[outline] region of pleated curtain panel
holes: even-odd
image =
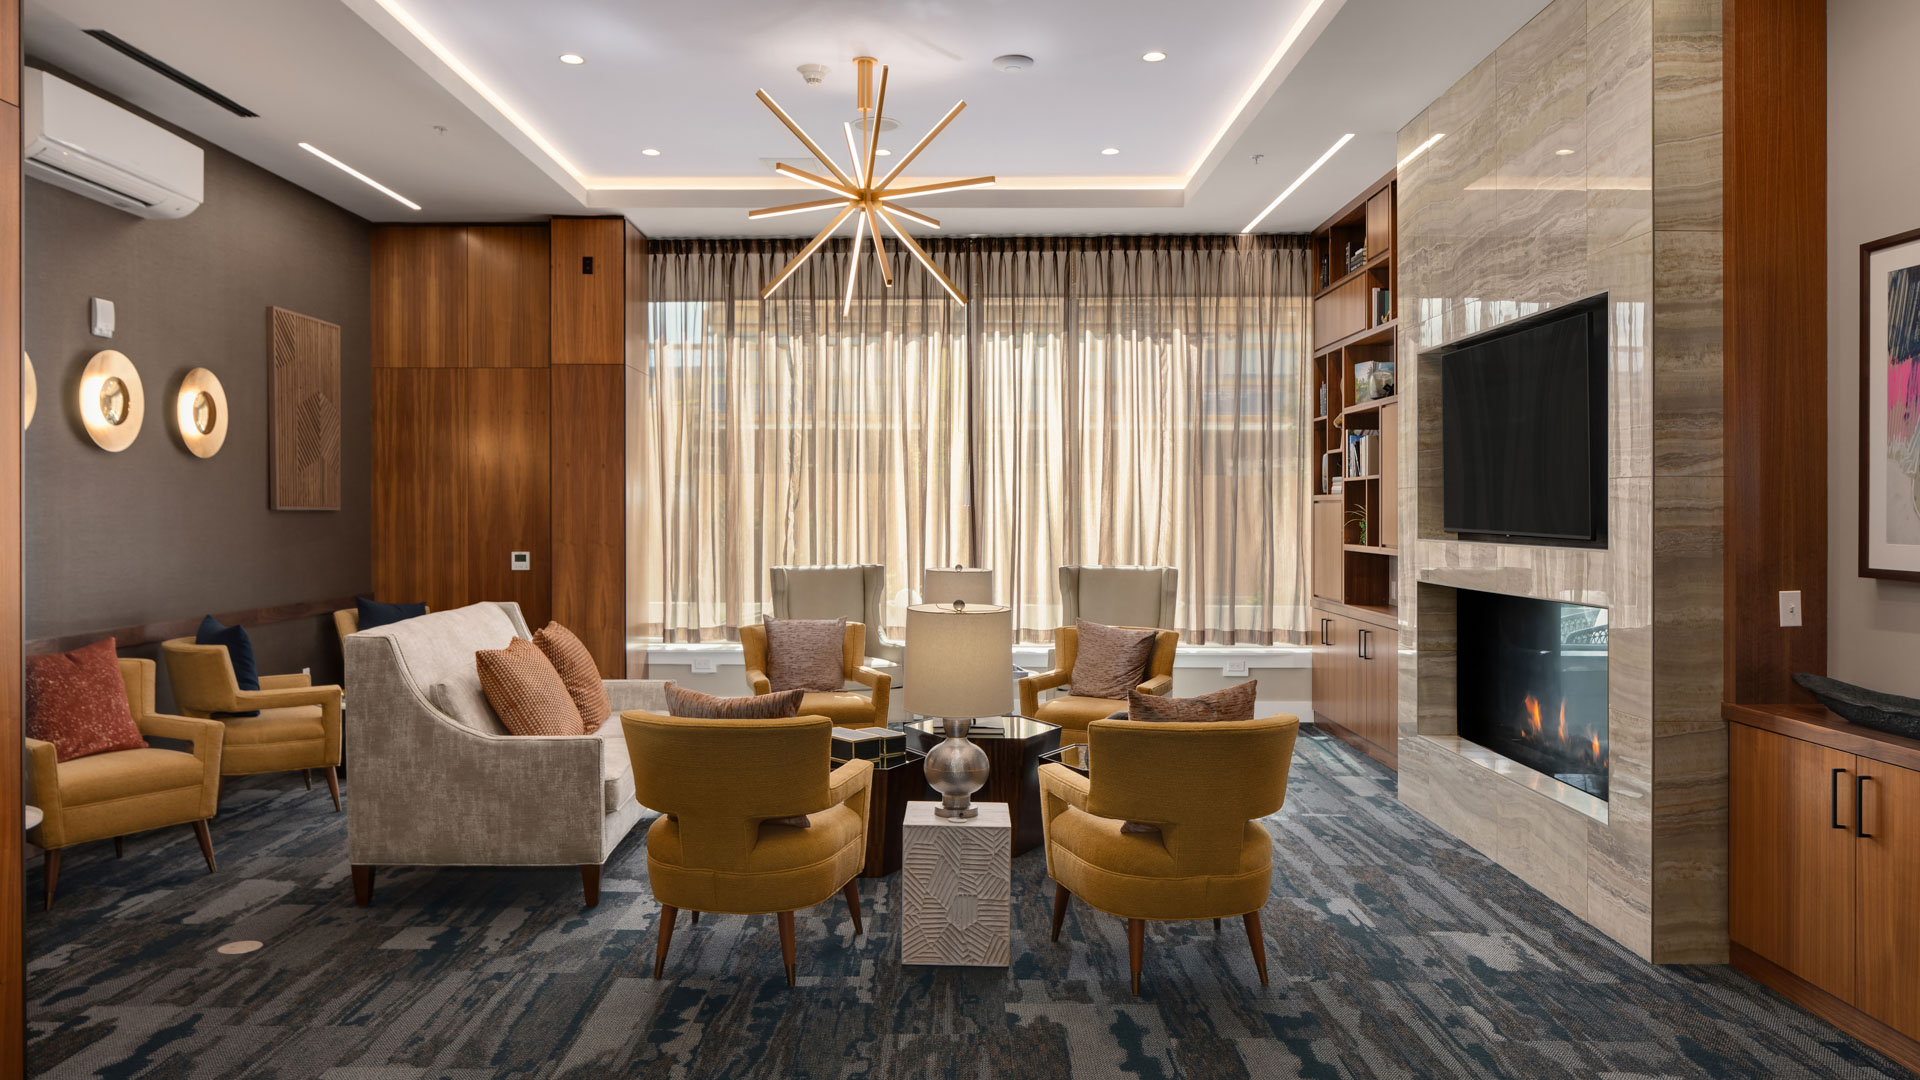
[[[758,291],[802,246],[795,240],[653,240],[649,258],[649,365],[639,408],[647,452],[638,536],[648,636],[670,642],[735,640],[738,626],[770,610],[769,566],[873,562],[887,566],[889,634],[898,637],[925,566],[991,566],[1021,641],[1048,642],[1059,617],[1056,568],[1062,564],[1169,565],[1180,568],[1178,627],[1188,643],[1272,643],[1307,640],[1308,411],[1302,371],[1309,351],[1308,255],[1300,237],[1152,236],[930,240],[927,250],[973,299],[964,309],[904,258],[887,290],[867,257],[851,311],[840,313],[850,253],[844,240],[820,251],[768,301]]]

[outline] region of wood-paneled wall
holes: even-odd
[[[0,460],[0,1079],[24,1076],[23,805],[23,769],[21,473],[21,380],[17,375],[0,382]],[[0,357],[9,358],[21,355],[22,253],[20,70],[20,6],[17,0],[0,0]]]
[[[373,572],[376,591],[384,601],[426,601],[438,610],[484,600],[516,600],[534,628],[556,618],[586,642],[606,677],[625,677],[629,590],[627,475],[638,445],[628,428],[634,367],[644,362],[645,330],[630,323],[644,316],[644,238],[623,218],[590,218],[504,226],[387,226],[376,231],[373,244],[374,434]],[[511,570],[511,552],[530,552],[531,570]]]

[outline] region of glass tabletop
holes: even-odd
[[[1057,762],[1083,775],[1090,775],[1090,745],[1083,743],[1068,743],[1058,748],[1041,754],[1040,759],[1044,762]]]
[[[1059,729],[1056,725],[1017,715],[986,717],[975,721],[975,725],[968,735],[969,739],[1006,739],[1023,740],[1037,737]],[[935,736],[944,736],[945,719],[940,718],[929,718],[906,722],[905,729]],[[992,728],[982,729],[981,725],[998,725],[997,729]]]

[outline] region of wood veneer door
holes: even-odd
[[[1312,502],[1311,578],[1313,595],[1338,602],[1343,599],[1342,592],[1344,552],[1342,540],[1342,521],[1343,503],[1338,499]]]
[[[1366,664],[1369,708],[1368,738],[1390,758],[1397,758],[1397,631],[1372,626],[1369,630]]]
[[[1316,716],[1327,715],[1327,704],[1332,685],[1331,660],[1329,646],[1325,643],[1330,617],[1326,612],[1314,608],[1311,612],[1312,711]]]
[[[629,260],[629,227],[624,217],[603,218],[555,218],[551,220],[551,359],[554,364],[624,364],[628,358],[628,312],[630,291],[626,279]],[[644,283],[635,283],[635,288],[644,290]]]
[[[476,367],[546,367],[549,354],[550,265],[548,228],[544,225],[469,226],[467,230],[466,280],[470,343],[466,364]]]
[[[1854,1005],[1910,1036],[1920,1037],[1920,918],[1915,918],[1914,899],[1920,896],[1920,772],[1859,757],[1861,829],[1865,836],[1856,836],[1858,905]]]
[[[375,226],[371,240],[371,361],[373,367],[459,367],[469,363],[467,228],[459,226]]]
[[[1732,940],[1843,1000],[1853,1000],[1856,982],[1856,871],[1861,843],[1854,838],[1852,792],[1857,758],[1836,750],[1734,722],[1729,735],[1730,816],[1730,932]]]
[[[377,368],[372,374],[372,569],[375,598],[389,602],[426,602],[438,611],[469,603],[466,569],[467,505],[463,372],[449,368]]]
[[[575,633],[592,654],[603,678],[625,678],[627,629],[626,430],[627,380],[640,377],[625,365],[573,364],[552,367],[552,616]]]
[[[541,628],[551,617],[551,534],[549,404],[549,375],[545,369],[501,368],[460,371],[466,401],[467,515],[466,568],[468,601],[517,601],[530,630]],[[522,571],[511,568],[512,552],[529,552],[532,568]]]

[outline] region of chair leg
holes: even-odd
[[[216,872],[216,866],[211,837],[207,821],[203,819],[193,822],[193,827],[201,849],[210,873]]]
[[[796,969],[795,952],[795,932],[794,913],[790,911],[778,912],[777,918],[787,984],[790,988],[794,985]]]
[[[45,886],[44,905],[43,910],[50,910],[55,893],[60,867],[62,849],[45,849],[43,857],[43,873]]]
[[[305,769],[303,772],[306,791],[312,791],[312,769]]]
[[[1269,985],[1265,953],[1259,911],[1253,911],[1243,916],[1246,931],[1260,977],[1261,984],[1265,986]]]
[[[585,907],[596,907],[599,902],[600,885],[602,868],[600,864],[580,864],[580,870],[585,900]]]
[[[657,923],[657,942],[656,959],[653,976],[656,980],[662,977],[676,920],[678,908],[662,904]]]
[[[1056,891],[1053,904],[1052,929],[1051,940],[1057,943],[1068,908],[1070,893],[1065,886],[1056,882]]]
[[[323,775],[329,789],[336,812],[340,812],[341,808],[337,770],[332,766],[328,766],[323,769]]]
[[[856,936],[863,935],[862,915],[858,885],[858,876],[848,881],[843,890],[849,913],[855,929]]]
[[[375,869],[373,865],[353,864],[351,870],[355,906],[365,907],[370,905],[372,896]]]
[[[696,910],[691,912],[691,920],[693,925],[697,927],[700,917],[700,912]]]
[[[1213,924],[1213,928],[1216,935],[1220,934],[1222,926],[1221,919],[1216,917],[1212,920]]]
[[[113,838],[116,859],[124,857],[124,837],[117,836]]]
[[[1136,997],[1139,993],[1140,979],[1144,946],[1145,919],[1128,919],[1129,960],[1132,992]]]

